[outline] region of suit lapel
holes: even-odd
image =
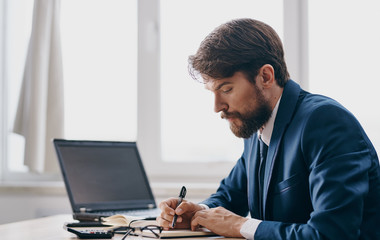
[[[267,196],[272,174],[275,160],[277,157],[279,147],[281,143],[282,137],[291,119],[296,107],[300,92],[300,86],[290,79],[285,86],[275,121],[268,151],[266,163],[265,168],[264,183],[263,216],[265,220],[265,211]]]
[[[258,170],[260,161],[259,156],[259,147],[258,143],[257,134],[254,134],[250,140],[245,140],[245,144],[250,144],[249,146],[245,146],[245,150],[249,150],[247,159],[251,159],[247,163],[247,169],[249,169],[247,174],[248,182],[248,198],[250,213],[252,217],[258,219],[262,219],[262,216],[260,215],[261,209],[261,203],[259,199],[259,195],[258,174]]]

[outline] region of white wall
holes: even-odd
[[[36,185],[27,187],[19,185],[0,185],[0,224],[2,224],[30,219],[58,214],[71,214],[71,208],[63,183],[59,182],[60,183],[49,184],[49,186],[43,185]],[[217,184],[187,184],[187,199],[196,202],[208,197],[212,193],[216,190]],[[152,183],[152,191],[156,198],[157,204],[164,199],[178,196],[179,191],[181,186],[177,184],[159,183]]]
[[[40,217],[63,213],[71,213],[70,204],[63,187],[32,186],[27,187],[11,186],[0,186],[0,224],[36,218],[36,217]]]

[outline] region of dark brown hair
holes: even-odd
[[[245,74],[250,81],[254,83],[259,69],[266,64],[270,64],[274,68],[275,74],[275,78],[279,86],[283,87],[290,77],[285,63],[283,47],[280,39],[276,32],[268,25],[262,22],[251,19],[237,19],[228,22],[218,27],[203,40],[196,54],[189,57],[189,71],[194,79],[198,79],[199,74],[216,79],[220,79],[233,76],[235,72],[239,71]]]

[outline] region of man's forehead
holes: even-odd
[[[206,89],[211,91],[216,89],[218,85],[222,82],[222,80],[213,78],[207,75],[203,74],[201,74],[202,80],[205,85],[205,87]]]
[[[212,90],[214,89],[216,84],[217,84],[217,80],[211,79],[208,78],[208,79],[203,78],[204,85],[206,89],[211,91]]]

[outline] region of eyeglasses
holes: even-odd
[[[160,235],[163,229],[161,226],[153,225],[148,225],[140,227],[132,227],[131,224],[136,221],[131,221],[128,227],[124,228],[125,230],[126,228],[126,232],[124,235],[121,240],[123,240],[130,235],[144,236],[146,235],[151,237],[160,238]]]

